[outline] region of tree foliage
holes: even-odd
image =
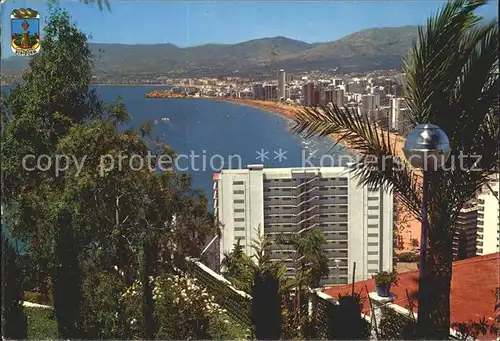
[[[187,256],[198,257],[206,239],[217,232],[213,215],[207,211],[208,202],[201,192],[192,189],[189,176],[171,171],[159,174],[156,170],[155,158],[175,153],[167,147],[153,143],[148,136],[151,130],[147,122],[137,129],[127,125],[130,119],[122,100],[109,104],[102,103],[90,86],[93,63],[86,36],[72,23],[66,12],[53,6],[44,31],[44,49],[32,59],[21,84],[10,93],[2,104],[2,206],[7,213],[9,230],[15,238],[22,240],[28,247],[23,267],[40,270],[42,275],[33,279],[34,287],[41,287],[48,275],[52,278],[54,303],[60,338],[129,338],[133,335],[126,323],[125,309],[118,298],[124,293],[119,292],[139,279],[144,284],[141,292],[143,328],[139,337],[153,338],[157,328],[154,321],[155,311],[152,288],[146,278],[174,271],[177,263]],[[47,156],[39,165],[45,169],[41,171],[34,160],[41,155]],[[88,291],[94,290],[106,296],[99,300]],[[116,280],[117,289],[109,285],[112,280]],[[27,154],[34,156],[25,163]]]
[[[23,307],[23,293],[21,279],[21,274],[18,262],[19,258],[12,244],[12,241],[7,238],[2,227],[2,304],[2,338],[9,339],[27,339],[27,319]]]

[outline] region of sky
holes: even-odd
[[[67,10],[79,28],[92,36],[90,42],[135,44],[172,43],[181,47],[212,43],[234,43],[266,37],[283,36],[308,42],[321,42],[335,40],[354,32],[364,29],[378,27],[387,27],[424,24],[427,17],[435,13],[444,5],[443,1],[423,0],[419,1],[401,0],[385,1],[381,0],[369,1],[300,1],[296,0],[284,1],[186,1],[110,0],[111,12],[104,8],[101,12],[95,4],[85,5],[77,1],[61,0],[60,5]],[[19,0],[7,0],[2,5],[2,47],[9,46],[10,24],[10,13],[13,9],[30,7],[40,11],[42,24],[47,12],[47,1]],[[480,8],[479,14],[491,19],[497,17],[498,0]],[[10,49],[2,49],[2,58],[11,55]]]

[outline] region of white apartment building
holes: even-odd
[[[278,99],[281,99],[286,100],[287,98],[285,88],[286,90],[286,74],[284,70],[282,69],[281,68],[278,72]]]
[[[390,105],[391,111],[389,123],[390,129],[393,130],[399,131],[401,118],[400,115],[401,103],[403,99],[401,98],[391,98],[390,101]]]
[[[355,281],[369,278],[378,271],[391,270],[393,265],[393,195],[386,191],[357,186],[357,182],[347,168],[342,167],[306,168],[276,168],[264,169],[262,165],[249,165],[248,169],[224,170],[214,175],[214,212],[222,225],[222,234],[220,242],[220,253],[231,251],[238,238],[248,256],[254,254],[250,243],[263,233],[271,235],[300,233],[312,229],[323,232],[327,242],[325,246],[329,257],[330,276],[322,283],[326,285],[351,283],[355,263]],[[272,246],[272,258],[279,259],[286,258],[289,269],[289,274],[293,274],[293,249],[281,250],[278,244]]]
[[[498,198],[499,194],[499,184],[498,177],[489,183],[491,190],[488,186],[484,186],[478,196],[477,232],[477,236],[476,255],[485,255],[493,253],[500,252],[500,245],[499,241],[500,237],[500,210]]]

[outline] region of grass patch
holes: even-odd
[[[51,309],[36,308],[30,307],[25,307],[25,312],[27,316],[28,324],[28,339],[35,340],[54,339],[58,339],[57,322],[53,316],[53,310]]]

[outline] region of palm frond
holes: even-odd
[[[109,12],[110,11],[111,11],[110,3],[109,0],[79,0],[83,3],[88,5],[89,4],[97,3],[98,6],[101,11],[102,11],[105,6]]]
[[[295,118],[295,124],[291,129],[298,134],[303,134],[307,137],[317,136],[321,137],[333,135],[335,139],[335,144],[343,143],[350,149],[361,154],[361,158],[351,169],[361,185],[368,185],[377,188],[381,186],[389,190],[395,190],[396,194],[408,207],[414,216],[419,216],[419,205],[421,201],[419,195],[417,175],[409,168],[404,166],[404,162],[396,153],[396,145],[398,141],[380,124],[368,124],[369,120],[366,115],[360,115],[354,110],[333,105],[332,107],[305,108],[299,111]]]
[[[437,118],[449,109],[449,98],[448,93],[453,90],[457,79],[462,71],[463,63],[457,62],[463,58],[458,53],[464,35],[475,25],[480,21],[480,17],[475,14],[474,10],[485,3],[485,1],[456,0],[447,2],[442,11],[435,16],[428,19],[425,27],[419,27],[418,41],[414,43],[407,58],[404,62],[404,69],[408,76],[408,83],[405,93],[407,97],[410,110],[407,117],[413,125],[428,122],[438,123]],[[443,127],[446,133],[450,132]]]

